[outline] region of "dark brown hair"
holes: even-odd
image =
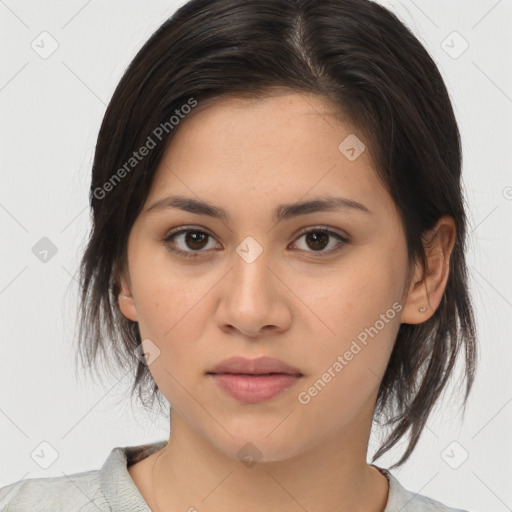
[[[364,140],[379,178],[398,207],[405,231],[409,262],[419,261],[426,267],[423,236],[444,215],[452,216],[456,225],[456,240],[450,260],[449,279],[440,305],[428,320],[418,325],[401,324],[388,365],[379,389],[374,419],[394,427],[372,460],[382,455],[409,433],[409,446],[394,467],[403,464],[411,454],[431,412],[452,373],[460,351],[464,355],[465,405],[473,382],[477,356],[474,317],[468,289],[465,255],[467,223],[461,186],[461,146],[459,132],[447,89],[432,58],[411,31],[391,12],[370,0],[192,0],[182,6],[150,37],[127,68],[107,108],[99,132],[92,171],[90,198],[93,225],[80,268],[81,301],[78,346],[82,360],[91,366],[101,351],[110,370],[115,359],[117,367],[135,374],[131,395],[136,391],[144,407],[151,407],[160,392],[148,369],[135,353],[141,342],[138,324],[127,319],[118,309],[116,275],[126,268],[127,241],[132,227],[146,199],[158,165],[175,130],[195,104],[205,104],[223,96],[262,98],[284,87],[291,91],[314,93],[328,100],[341,118],[350,121]],[[134,151],[151,146],[143,158],[132,160]]]

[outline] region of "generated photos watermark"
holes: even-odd
[[[391,320],[402,310],[402,305],[396,301],[384,314],[381,314],[379,319],[371,326],[366,328],[357,335],[357,341],[355,338],[351,344],[350,349],[345,351],[342,355],[338,355],[336,360],[329,366],[319,379],[305,391],[301,391],[297,396],[299,403],[306,405],[310,403],[313,397],[317,396],[326,386],[331,380],[337,376],[362,349],[368,345],[368,335],[373,339],[385,326]]]

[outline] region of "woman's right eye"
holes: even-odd
[[[213,236],[206,232],[196,229],[182,229],[172,232],[165,237],[163,241],[170,251],[186,257],[196,257],[200,255],[196,253],[205,252],[203,249],[208,246],[207,242],[209,238],[213,240]],[[181,248],[176,248],[176,245],[181,245]]]

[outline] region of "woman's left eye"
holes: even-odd
[[[325,227],[306,230],[302,233],[297,240],[299,240],[304,237],[307,246],[312,248],[313,252],[332,253],[342,249],[340,248],[350,241],[345,237]],[[323,251],[329,244],[329,240],[334,238],[338,240],[338,244],[335,244],[334,249]]]
[[[208,239],[214,240],[213,236],[208,233],[201,230],[188,228],[173,232],[166,236],[163,241],[167,246],[170,251],[188,257],[196,257],[200,255],[196,253],[205,252],[202,249],[216,248],[214,243],[212,247],[208,247]],[[314,252],[323,254],[335,252],[350,241],[345,237],[325,227],[319,227],[302,231],[294,243],[303,238],[306,246],[313,250],[303,249],[307,252]],[[332,238],[338,239],[338,242],[333,249],[325,250],[332,243]],[[175,248],[174,246],[179,245],[179,241],[184,244],[184,248]]]

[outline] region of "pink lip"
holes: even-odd
[[[294,375],[281,373],[262,375],[250,375],[223,373],[212,374],[212,376],[222,390],[234,398],[242,402],[249,403],[259,403],[272,398],[280,394],[294,385],[301,377],[300,375]]]
[[[277,396],[296,384],[303,375],[298,369],[277,359],[266,357],[261,357],[254,359],[249,359],[242,357],[232,357],[218,364],[207,374],[211,376],[224,392],[238,400],[247,403],[259,403]]]
[[[253,359],[248,359],[240,356],[236,356],[224,360],[218,364],[211,370],[207,373],[232,373],[255,374],[278,373],[284,373],[292,375],[302,375],[300,371],[296,368],[287,364],[281,360],[264,356]]]

